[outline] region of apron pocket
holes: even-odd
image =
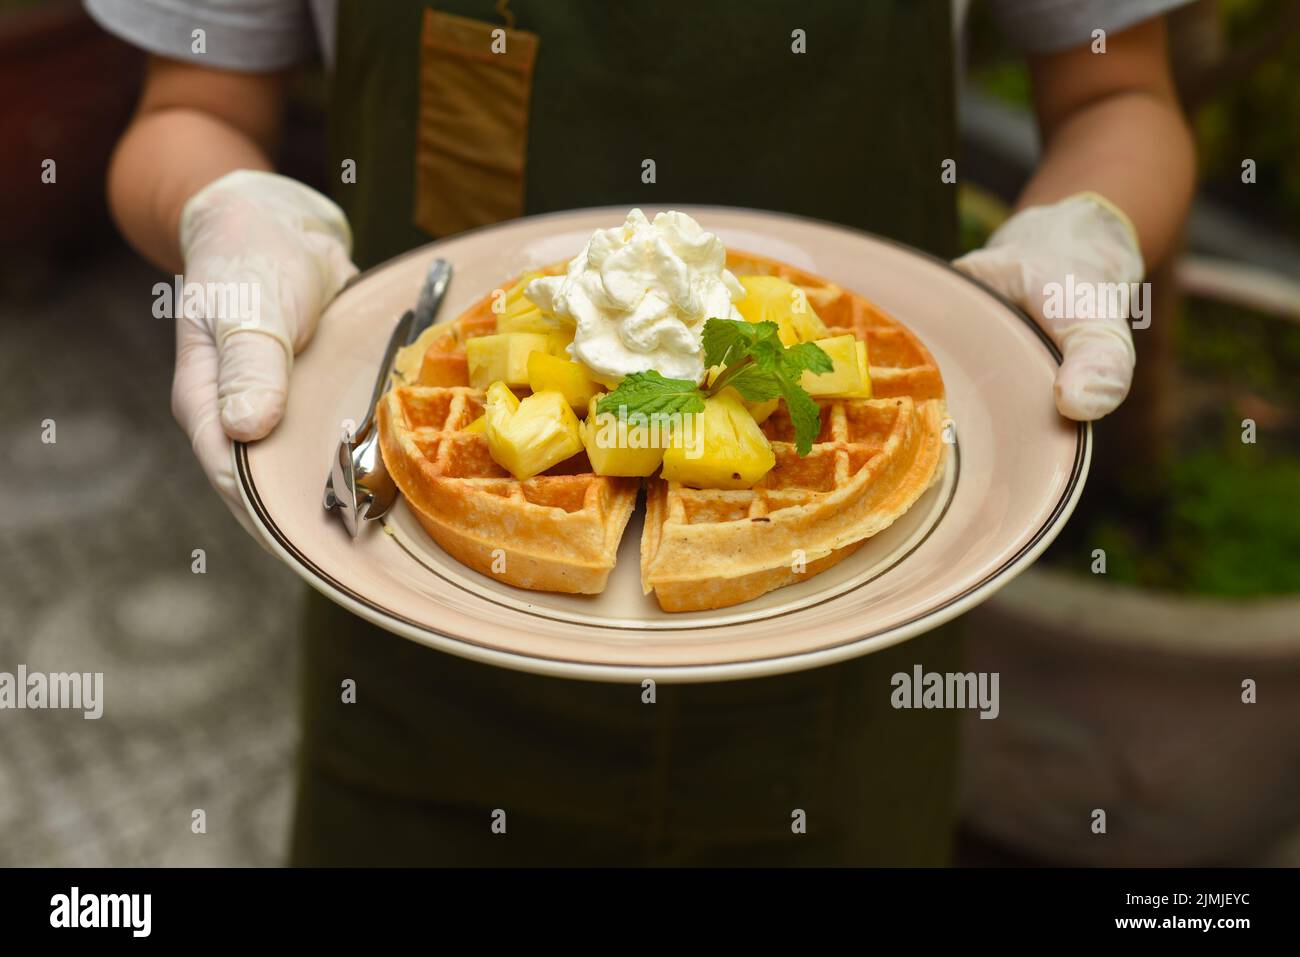
[[[416,174],[413,217],[416,226],[437,237],[523,215],[524,175],[533,70],[539,42],[537,35],[437,11],[425,10],[420,49],[419,107],[416,141]]]

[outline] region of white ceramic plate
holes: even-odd
[[[987,598],[1036,558],[1061,529],[1080,495],[1090,459],[1091,429],[1056,414],[1051,384],[1060,355],[1026,315],[946,263],[895,243],[832,224],[732,207],[684,207],[730,247],[781,259],[861,293],[909,326],[931,350],[943,375],[957,440],[948,450],[944,476],[900,520],[827,572],[738,606],[707,612],[668,615],[639,591],[639,515],[630,523],[607,591],[596,597],[523,591],[472,571],[441,551],[400,503],[381,526],[373,522],[355,542],[321,504],[321,488],[344,421],[361,417],[391,324],[413,303],[429,260],[441,255],[456,271],[439,318],[446,321],[520,271],[574,256],[594,230],[622,221],[625,208],[589,209],[524,219],[467,233],[415,250],[363,274],[332,302],[311,345],[295,362],[285,418],[270,438],[234,448],[241,495],[271,548],[315,588],[365,619],[417,642],[480,661],[540,673],[605,680],[715,680],[759,676],[819,666],[881,649],[935,627]]]

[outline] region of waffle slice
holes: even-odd
[[[946,414],[942,379],[931,355],[910,331],[859,296],[793,267],[739,252],[727,258],[733,274],[776,274],[800,287],[833,336],[851,333],[868,344],[873,399],[820,399],[821,431],[808,457],[797,456],[793,427],[783,406],[762,425],[776,455],[776,466],[751,490],[693,489],[657,478],[651,480],[641,550],[642,587],[668,612],[714,609],[740,603],[830,568],[898,518],[940,477],[944,454],[942,435]]]
[[[544,474],[521,482],[513,478],[491,458],[484,434],[461,431],[483,413],[484,392],[466,387],[397,386],[386,393],[376,408],[381,450],[387,469],[423,527],[450,555],[477,571],[521,588],[592,595],[604,590],[625,527],[635,505],[638,481],[594,475],[584,456],[577,456]]]

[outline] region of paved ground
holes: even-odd
[[[302,590],[296,578],[250,540],[212,494],[168,408],[173,342],[171,323],[150,315],[152,272],[121,249],[70,271],[76,281],[31,282],[26,296],[5,295],[0,312],[5,347],[0,352],[0,451],[9,493],[0,517],[0,670],[104,671],[105,714],[96,722],[67,711],[5,711],[0,729],[0,865],[263,865],[282,861],[291,799],[295,665],[292,625]],[[191,833],[191,812],[206,810],[207,834]],[[206,550],[207,574],[191,573],[191,553]],[[41,443],[42,421],[56,422],[56,444]]]

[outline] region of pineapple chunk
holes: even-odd
[[[561,334],[568,328],[567,324],[559,319],[543,314],[533,306],[533,311],[522,315],[501,315],[498,319],[496,331],[500,333],[526,333],[542,335]]]
[[[508,386],[526,386],[528,382],[528,355],[534,351],[548,352],[548,343],[546,335],[529,333],[501,333],[471,338],[466,343],[465,349],[468,368],[469,383],[473,388],[486,389],[492,382],[501,381]]]
[[[604,393],[590,398],[586,420],[581,427],[582,439],[594,471],[599,475],[636,477],[653,475],[662,462],[667,437],[646,425],[640,425],[625,421],[621,423],[614,413],[597,414],[596,408]]]
[[[484,434],[486,430],[486,415],[484,414],[478,417],[459,431],[472,434]]]
[[[497,381],[488,388],[485,412],[485,430],[491,457],[520,481],[530,478],[582,451],[579,423],[564,397],[557,391],[535,393],[520,401],[503,382]]]
[[[768,400],[760,401],[743,400],[746,408],[753,417],[756,423],[760,424],[767,420],[777,408],[780,401],[779,396]],[[707,373],[707,385],[711,387],[722,372],[722,366],[713,366]]]
[[[571,327],[557,332],[551,332],[547,334],[548,352],[552,355],[567,359],[569,358],[568,346],[574,341],[575,330]]]
[[[571,320],[546,313],[525,297],[524,291],[529,283],[544,274],[534,271],[523,275],[520,280],[505,293],[504,298],[493,303],[493,311],[497,316],[497,333],[518,332],[542,334],[562,333],[568,330],[570,339],[573,324]]]
[[[559,337],[567,342],[572,340],[575,328],[573,322],[545,314],[533,307],[533,312],[521,315],[503,315],[498,318],[496,330],[499,333],[528,333]]]
[[[863,387],[862,368],[859,360],[858,341],[851,333],[819,340],[815,343],[833,360],[833,370],[819,375],[806,370],[801,377],[801,385],[811,396],[842,396],[861,391]]]
[[[516,318],[542,314],[541,310],[523,295],[529,283],[543,275],[540,271],[530,271],[523,274],[516,283],[504,292],[504,296],[498,297],[494,292],[493,311],[501,318]]]
[[[780,402],[779,397],[760,402],[745,402],[746,409],[749,411],[756,424],[761,424],[767,420],[776,410]]]
[[[787,281],[774,276],[750,275],[737,278],[746,291],[746,296],[735,304],[742,317],[752,323],[771,321],[778,325],[781,342],[788,347],[802,341],[814,341],[828,336],[828,329],[812,308],[803,290]]]
[[[867,346],[866,342],[859,340],[855,343],[862,387],[857,391],[845,393],[843,397],[868,399],[872,398],[872,389]]]
[[[768,441],[746,408],[739,394],[728,387],[705,401],[705,410],[695,426],[703,429],[702,442],[676,442],[665,451],[662,478],[698,488],[748,489],[762,479],[775,465],[775,457]]]
[[[528,386],[535,393],[553,390],[561,392],[576,414],[581,416],[586,414],[589,402],[596,393],[601,391],[600,386],[588,377],[583,366],[564,358],[540,352],[532,352],[528,358]]]

